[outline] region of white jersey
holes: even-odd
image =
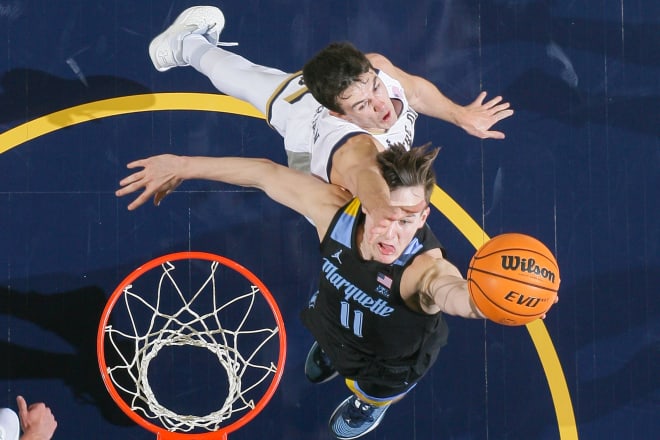
[[[289,78],[275,93],[269,102],[267,113],[267,122],[284,137],[285,148],[290,157],[294,154],[309,155],[311,173],[329,182],[333,153],[351,137],[360,134],[371,134],[385,149],[395,143],[402,143],[407,149],[411,148],[414,135],[414,127],[418,114],[409,105],[402,87],[399,82],[380,70],[377,75],[383,82],[390,98],[399,100],[402,105],[401,111],[394,125],[388,130],[382,133],[372,133],[340,118],[331,115],[327,109],[319,104],[305,88],[300,74]],[[297,164],[295,168],[304,168]]]

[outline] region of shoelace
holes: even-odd
[[[369,420],[374,409],[372,405],[362,402],[358,399],[355,399],[349,406],[348,410],[348,414],[349,421],[354,422],[358,422],[364,420]],[[358,406],[354,405],[356,401],[360,405]]]
[[[186,27],[189,29],[196,29],[203,30],[203,34],[209,33],[210,32],[216,27],[217,23],[215,23],[211,26],[209,26],[204,29],[193,25],[189,26]],[[233,46],[237,46],[240,44],[237,42],[223,42],[217,41],[219,42],[215,45],[217,46],[226,47]]]
[[[217,41],[219,42],[215,45],[217,46],[224,47],[234,46],[238,46],[240,44],[237,42],[223,42]],[[207,31],[207,32],[212,30],[212,29],[216,27],[217,23],[214,23],[213,26],[210,26]]]

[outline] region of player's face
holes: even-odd
[[[390,194],[392,206],[401,207],[401,214],[384,229],[382,233],[369,237],[364,233],[361,248],[363,259],[374,260],[386,264],[391,264],[397,260],[411,241],[418,229],[423,226],[430,211],[424,196],[424,186],[398,188]],[[367,214],[365,220],[365,231],[370,231],[376,226],[371,217]]]
[[[385,85],[372,69],[370,71],[361,75],[359,81],[355,82],[345,90],[339,98],[339,102],[344,114],[342,115],[334,114],[339,117],[353,123],[366,130],[375,130],[380,131],[389,129],[394,125],[397,119],[397,115],[393,104],[390,98]]]

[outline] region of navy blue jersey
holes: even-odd
[[[434,361],[440,348],[446,343],[448,330],[441,313],[430,315],[411,310],[404,302],[400,294],[400,282],[404,269],[420,254],[435,248],[443,249],[427,225],[419,229],[398,260],[391,264],[363,260],[360,256],[356,243],[357,226],[365,221],[359,200],[355,198],[338,211],[321,243],[322,267],[318,292],[312,299],[308,308],[302,312],[302,320],[328,355],[341,375],[350,379],[372,381],[382,379],[383,383],[401,383],[415,380],[422,375]]]

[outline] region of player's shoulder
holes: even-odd
[[[408,266],[404,269],[404,273],[411,274],[416,277],[420,276],[427,271],[432,268],[436,265],[436,260],[437,256],[430,250],[422,252],[415,256]]]
[[[374,53],[369,53],[365,54],[365,55],[374,68],[379,69],[385,68],[391,66],[392,62],[384,55],[380,53]]]
[[[442,253],[442,249],[438,248],[432,248],[419,253],[406,269],[406,271],[420,275],[434,268],[437,269],[441,269],[447,262]]]

